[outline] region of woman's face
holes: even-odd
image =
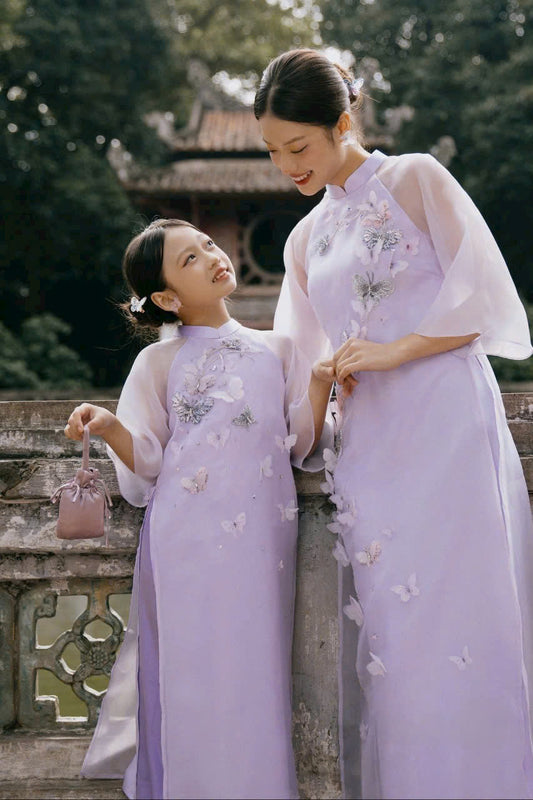
[[[292,179],[300,192],[307,196],[313,195],[322,189],[328,183],[335,183],[335,178],[343,169],[345,158],[345,149],[340,140],[342,132],[337,126],[331,130],[331,136],[323,127],[282,120],[274,116],[267,114],[259,119],[263,137],[268,149],[271,159],[281,172]]]
[[[165,236],[162,274],[167,287],[176,294],[181,304],[190,312],[217,305],[220,300],[228,296],[236,287],[236,280],[233,266],[227,254],[218,247],[208,235],[192,227],[182,226],[166,228]]]

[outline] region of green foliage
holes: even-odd
[[[497,357],[489,357],[498,381],[503,382],[514,382],[533,381],[533,358],[520,361],[511,360]],[[530,332],[533,334],[533,304],[525,304],[526,311],[528,316]]]
[[[171,50],[178,58],[186,61],[191,58],[199,59],[207,65],[213,73],[224,70],[234,75],[261,74],[268,61],[280,52],[297,46],[310,46],[316,36],[317,23],[313,21],[309,2],[305,0],[295,0],[290,3],[279,3],[272,0],[232,0],[228,2],[218,2],[214,0],[150,0],[154,15],[161,29],[168,38]]]
[[[502,249],[517,283],[529,298],[533,298],[533,274],[528,260],[533,241],[529,195],[533,179],[533,162],[529,156],[533,147],[533,91],[531,81],[533,65],[533,0],[448,0],[328,0],[322,4],[324,18],[322,32],[324,40],[349,50],[358,58],[370,56],[379,61],[379,72],[371,89],[379,116],[384,120],[390,109],[402,105],[412,106],[415,115],[397,132],[395,144],[398,152],[429,151],[442,136],[452,136],[458,153],[449,168],[470,193],[486,218]]]
[[[187,83],[187,62],[190,57],[204,61],[211,70],[245,75],[258,70],[280,49],[311,41],[312,31],[304,17],[305,0],[295,0],[296,17],[271,0],[221,2],[203,0],[6,0],[0,6],[0,243],[0,316],[10,330],[16,330],[23,317],[49,312],[65,320],[73,329],[71,340],[76,350],[91,364],[97,385],[119,384],[130,361],[128,337],[115,306],[122,293],[121,260],[124,248],[141,221],[105,157],[109,147],[120,142],[138,162],[161,164],[169,153],[142,119],[151,110],[174,111],[178,123],[186,123],[194,92]]]
[[[71,329],[65,322],[50,314],[44,314],[26,319],[22,324],[20,336],[16,336],[0,322],[0,388],[34,388],[38,389],[51,388],[56,389],[85,388],[91,385],[92,375],[90,367],[82,361],[74,351],[61,342],[61,338],[69,336]]]

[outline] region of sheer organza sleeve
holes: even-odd
[[[296,435],[296,441],[291,450],[291,461],[293,465],[307,471],[317,471],[323,468],[322,450],[332,444],[332,436],[327,422],[319,447],[310,455],[314,440],[314,418],[312,406],[309,397],[309,390],[312,368],[310,362],[289,337],[269,332],[267,336],[267,343],[282,362],[285,380],[284,410],[287,428],[290,435]]]
[[[502,255],[486,223],[472,200],[448,171],[430,155],[414,154],[387,159],[377,174],[398,202],[418,227],[430,236],[444,275],[444,279],[439,293],[415,332],[430,337],[460,336],[475,333],[481,334],[472,347],[473,351],[516,359],[524,359],[533,354],[526,314]]]
[[[116,412],[117,417],[132,434],[134,454],[134,472],[128,469],[111,448],[107,448],[108,454],[114,463],[121,493],[131,505],[141,507],[147,504],[161,468],[163,452],[170,436],[166,398],[168,373],[175,354],[183,342],[176,338],[155,343],[143,349],[138,355],[126,380],[121,393]]]
[[[312,221],[312,212],[299,222],[288,237],[284,250],[285,274],[274,318],[274,331],[290,338],[311,364],[316,360],[330,358],[332,354],[332,348],[310,302],[307,290],[306,252]]]

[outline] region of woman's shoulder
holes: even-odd
[[[308,234],[318,217],[324,209],[325,205],[325,197],[323,197],[294,227],[289,235],[289,240],[291,237],[300,238]]]
[[[378,178],[386,178],[389,176],[396,181],[400,179],[410,178],[419,181],[437,179],[449,174],[448,170],[430,153],[424,153],[416,152],[389,156],[384,160],[377,173]]]

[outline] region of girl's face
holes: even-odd
[[[339,122],[331,131],[331,137],[323,127],[282,120],[274,116],[267,114],[259,119],[263,137],[273,162],[283,173],[292,179],[300,192],[307,196],[313,195],[322,189],[328,183],[336,183],[338,176],[342,174],[345,167],[346,149],[339,138],[350,127],[348,115],[341,115]]]
[[[222,300],[236,289],[236,281],[234,268],[227,254],[218,247],[208,235],[191,227],[168,227],[165,232],[162,273],[167,287],[166,295],[176,297],[188,316],[219,306]],[[175,306],[172,310],[178,310]]]

